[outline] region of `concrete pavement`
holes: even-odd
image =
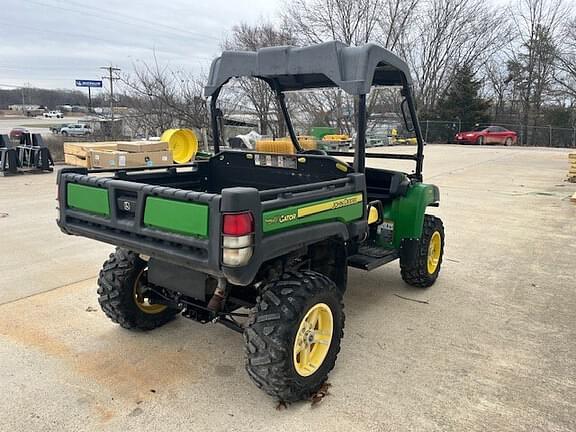
[[[199,324],[181,318],[151,333],[129,333],[110,323],[97,306],[94,277],[112,247],[60,234],[54,223],[55,188],[53,174],[0,179],[0,212],[9,215],[0,219],[0,359],[0,413],[0,431],[171,431],[175,430],[212,431],[522,431],[527,430],[576,431],[576,349],[574,264],[576,260],[576,206],[568,201],[576,186],[562,181],[568,168],[566,150],[444,146],[427,146],[424,177],[441,188],[441,207],[432,211],[443,218],[448,241],[441,275],[435,287],[422,291],[403,285],[395,263],[369,273],[351,270],[345,299],[347,318],[345,336],[337,364],[330,376],[330,395],[316,407],[301,402],[278,412],[275,402],[253,386],[243,370],[243,338],[221,326]],[[397,296],[427,301],[420,304]]]

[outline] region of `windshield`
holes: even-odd
[[[478,126],[473,129],[472,130],[472,131],[476,131],[476,132],[485,130],[487,128],[483,126]]]

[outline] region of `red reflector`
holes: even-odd
[[[244,213],[226,214],[223,215],[223,226],[222,231],[224,235],[240,236],[248,234],[253,233],[254,229],[254,222],[252,214],[253,213],[247,212]]]

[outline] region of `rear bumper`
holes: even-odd
[[[86,237],[131,250],[135,252],[196,269],[215,276],[222,275],[219,267],[220,243],[220,220],[218,216],[221,195],[192,192],[165,187],[87,175],[64,169],[58,175],[59,211],[58,225],[64,233]],[[187,202],[207,204],[210,215],[217,215],[210,220],[211,225],[207,237],[186,235],[152,228],[144,224],[144,208],[147,196]],[[105,215],[89,213],[68,207],[67,186],[71,183],[104,189],[108,192],[109,214]],[[128,214],[120,209],[117,204],[119,198],[125,194],[130,194],[136,204],[134,211]]]

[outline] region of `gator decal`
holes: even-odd
[[[269,211],[263,214],[263,232],[267,233],[309,223],[315,223],[336,220],[344,222],[349,222],[361,218],[363,214],[363,196],[361,192],[357,194],[342,196],[336,198]]]

